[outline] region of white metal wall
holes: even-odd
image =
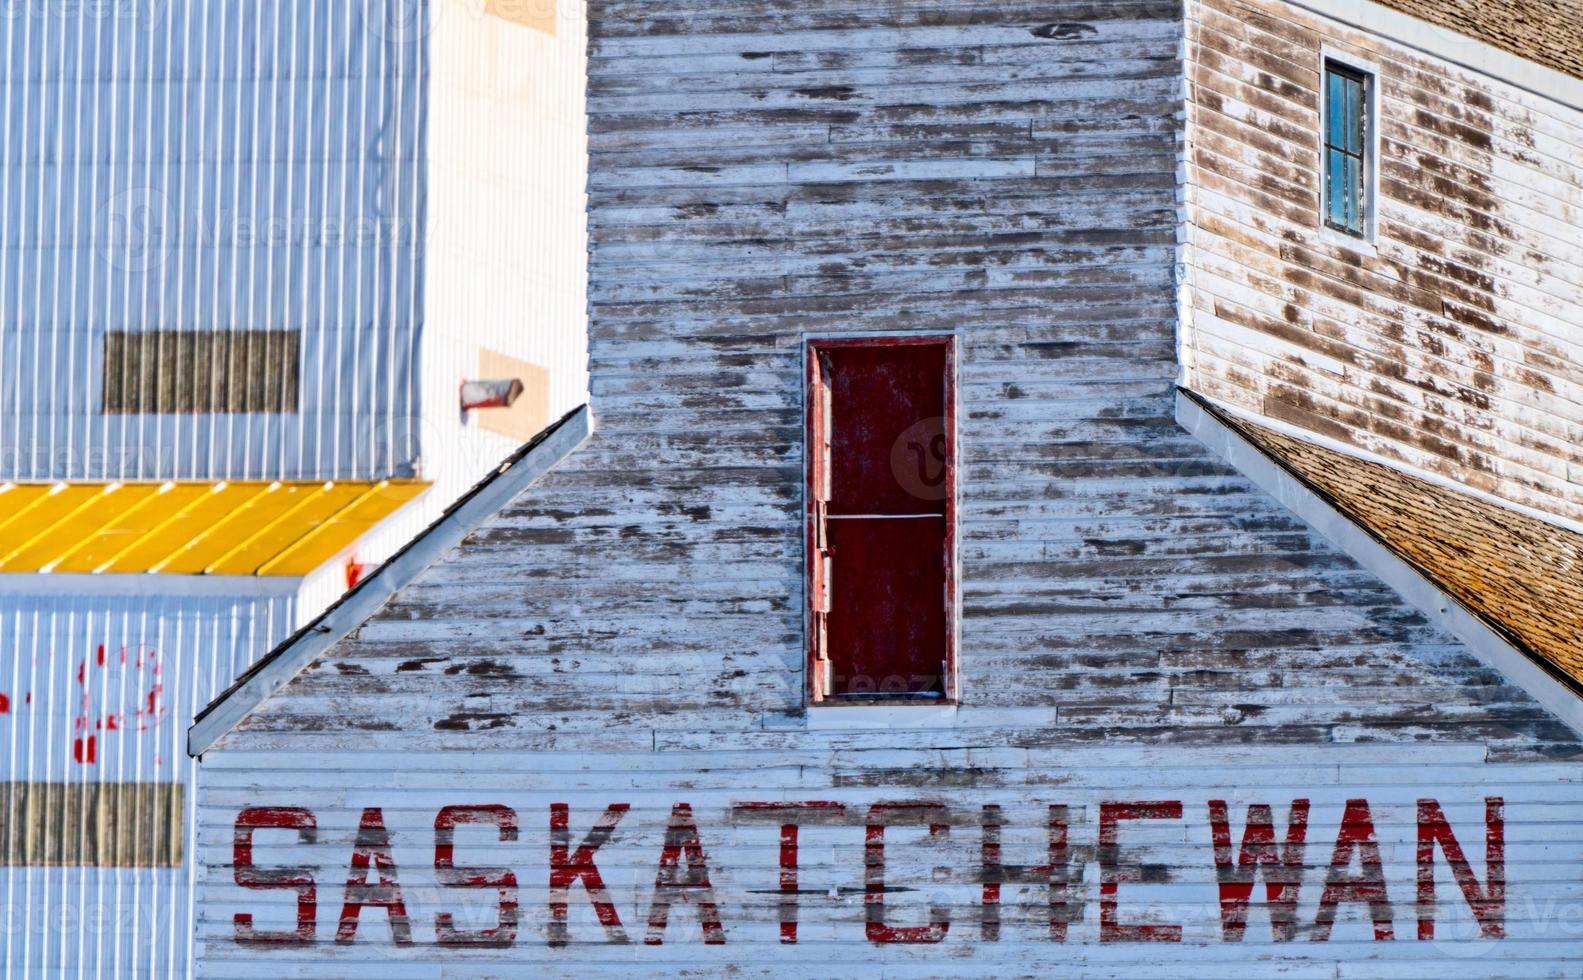
[[[476,375],[481,348],[497,352],[549,369],[551,420],[588,399],[586,179],[587,175],[585,11],[581,3],[559,3],[554,34],[489,15],[476,0],[436,0],[426,21],[428,58],[425,177],[428,217],[423,261],[424,333],[420,344],[423,476],[435,484],[425,496],[389,518],[354,546],[355,557],[372,567],[426,528],[452,501],[519,446],[512,439],[480,429],[476,415],[465,417],[458,412],[458,384]],[[331,564],[305,581],[299,609],[310,617],[340,594],[345,582],[341,564]]]
[[[422,326],[423,110],[427,33],[420,29],[425,6],[414,0],[119,0],[107,3],[12,0],[0,22],[0,141],[0,476],[10,480],[405,476],[417,454],[415,357]],[[104,332],[151,330],[289,329],[302,331],[301,411],[294,414],[108,416],[100,413]]]
[[[50,592],[20,593],[9,581],[0,597],[0,688],[6,710],[0,716],[0,783],[63,784],[176,782],[186,785],[185,856],[192,854],[195,762],[186,756],[184,737],[188,719],[234,676],[291,630],[294,600],[290,592],[241,597],[214,594],[170,595],[115,594],[69,579]],[[0,975],[169,976],[186,974],[190,954],[191,884],[184,869],[0,867]]]

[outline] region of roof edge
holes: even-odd
[[[1579,734],[1583,736],[1583,698],[1575,684],[1443,589],[1436,580],[1395,552],[1379,538],[1336,507],[1324,493],[1237,430],[1231,416],[1206,397],[1178,387],[1175,413],[1177,421],[1205,446],[1390,587],[1437,626],[1459,639],[1478,660],[1495,670]]]
[[[592,413],[586,404],[564,416],[498,466],[369,577],[251,667],[197,715],[188,731],[187,748],[189,756],[200,757],[311,662],[368,620],[396,594],[535,481],[580,447],[593,431]]]
[[[1333,22],[1360,29],[1458,66],[1493,78],[1558,104],[1583,112],[1583,80],[1478,38],[1369,0],[1283,0],[1288,4]]]

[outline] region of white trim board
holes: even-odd
[[[593,429],[593,419],[587,404],[571,412],[487,477],[445,512],[439,519],[326,612],[279,646],[200,712],[188,732],[188,754],[199,757],[308,665],[373,616],[397,593],[586,441]]]
[[[1186,392],[1179,389],[1176,396],[1176,420],[1209,449],[1394,590],[1435,625],[1457,637],[1474,657],[1532,696],[1541,705],[1574,730],[1583,735],[1583,697],[1512,644],[1486,622],[1320,496],[1314,490],[1218,418]]]
[[[1332,22],[1354,27],[1438,58],[1457,66],[1489,76],[1523,90],[1583,112],[1583,81],[1477,39],[1368,0],[1283,0],[1287,5],[1305,10]]]

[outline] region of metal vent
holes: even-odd
[[[0,867],[27,866],[142,867],[181,867],[183,862],[184,786],[178,783],[14,783],[0,783]]]
[[[265,331],[110,331],[105,340],[103,412],[110,414],[284,413],[299,411],[299,332],[287,330]]]

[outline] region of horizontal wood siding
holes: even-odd
[[[1266,417],[1288,422],[1406,465],[1563,518],[1583,520],[1583,249],[1577,234],[1583,208],[1583,113],[1273,0],[1194,0],[1188,6],[1188,165],[1191,304],[1183,339],[1193,388]],[[1319,235],[1319,84],[1321,45],[1379,67],[1378,252],[1332,243]]]
[[[1556,909],[1583,901],[1567,865],[1583,847],[1574,735],[1225,466],[1174,422],[1176,162],[1181,23],[1176,2],[689,3],[660,7],[602,0],[590,7],[591,369],[596,436],[254,713],[204,757],[197,859],[204,869],[200,974],[212,977],[530,972],[823,975],[883,967],[892,975],[1024,975],[1061,963],[1080,973],[1134,977],[1246,970],[1331,976],[1543,974],[1570,968]],[[961,709],[922,708],[884,725],[804,707],[802,353],[808,336],[954,332],[960,349]],[[1260,908],[1241,946],[1222,937],[1208,802],[1229,799],[1238,841],[1250,801],[1273,804],[1281,828],[1294,798],[1311,799],[1312,841],[1297,910],[1303,943],[1274,945]],[[1416,800],[1439,800],[1483,883],[1486,796],[1504,796],[1509,937],[1472,959],[1466,906],[1440,863],[1441,945],[1415,939]],[[1370,799],[1395,913],[1395,940],[1376,941],[1361,905],[1345,903],[1329,944],[1309,942],[1348,799]],[[784,942],[785,839],[777,817],[739,804],[814,800],[804,817],[798,943]],[[1051,806],[1067,806],[1072,880],[1064,947],[1050,925]],[[510,946],[439,947],[442,911],[453,929],[497,928],[509,870],[517,928]],[[551,860],[573,875],[603,818],[609,841],[590,851],[612,903],[601,926],[583,877],[552,895]],[[1118,924],[1182,924],[1180,949],[1109,933],[1099,900],[1107,880],[1123,895]],[[368,886],[383,896],[338,943],[347,890],[358,846]],[[1005,879],[983,865],[984,805],[1000,807]],[[986,939],[985,886],[1004,882],[1001,938]],[[413,944],[396,944],[388,920],[397,881]],[[284,941],[237,942],[237,914]],[[654,943],[656,882],[673,903]],[[1119,823],[1123,802],[1158,801]],[[462,805],[490,808],[451,829]],[[265,871],[298,883],[254,888]]]

